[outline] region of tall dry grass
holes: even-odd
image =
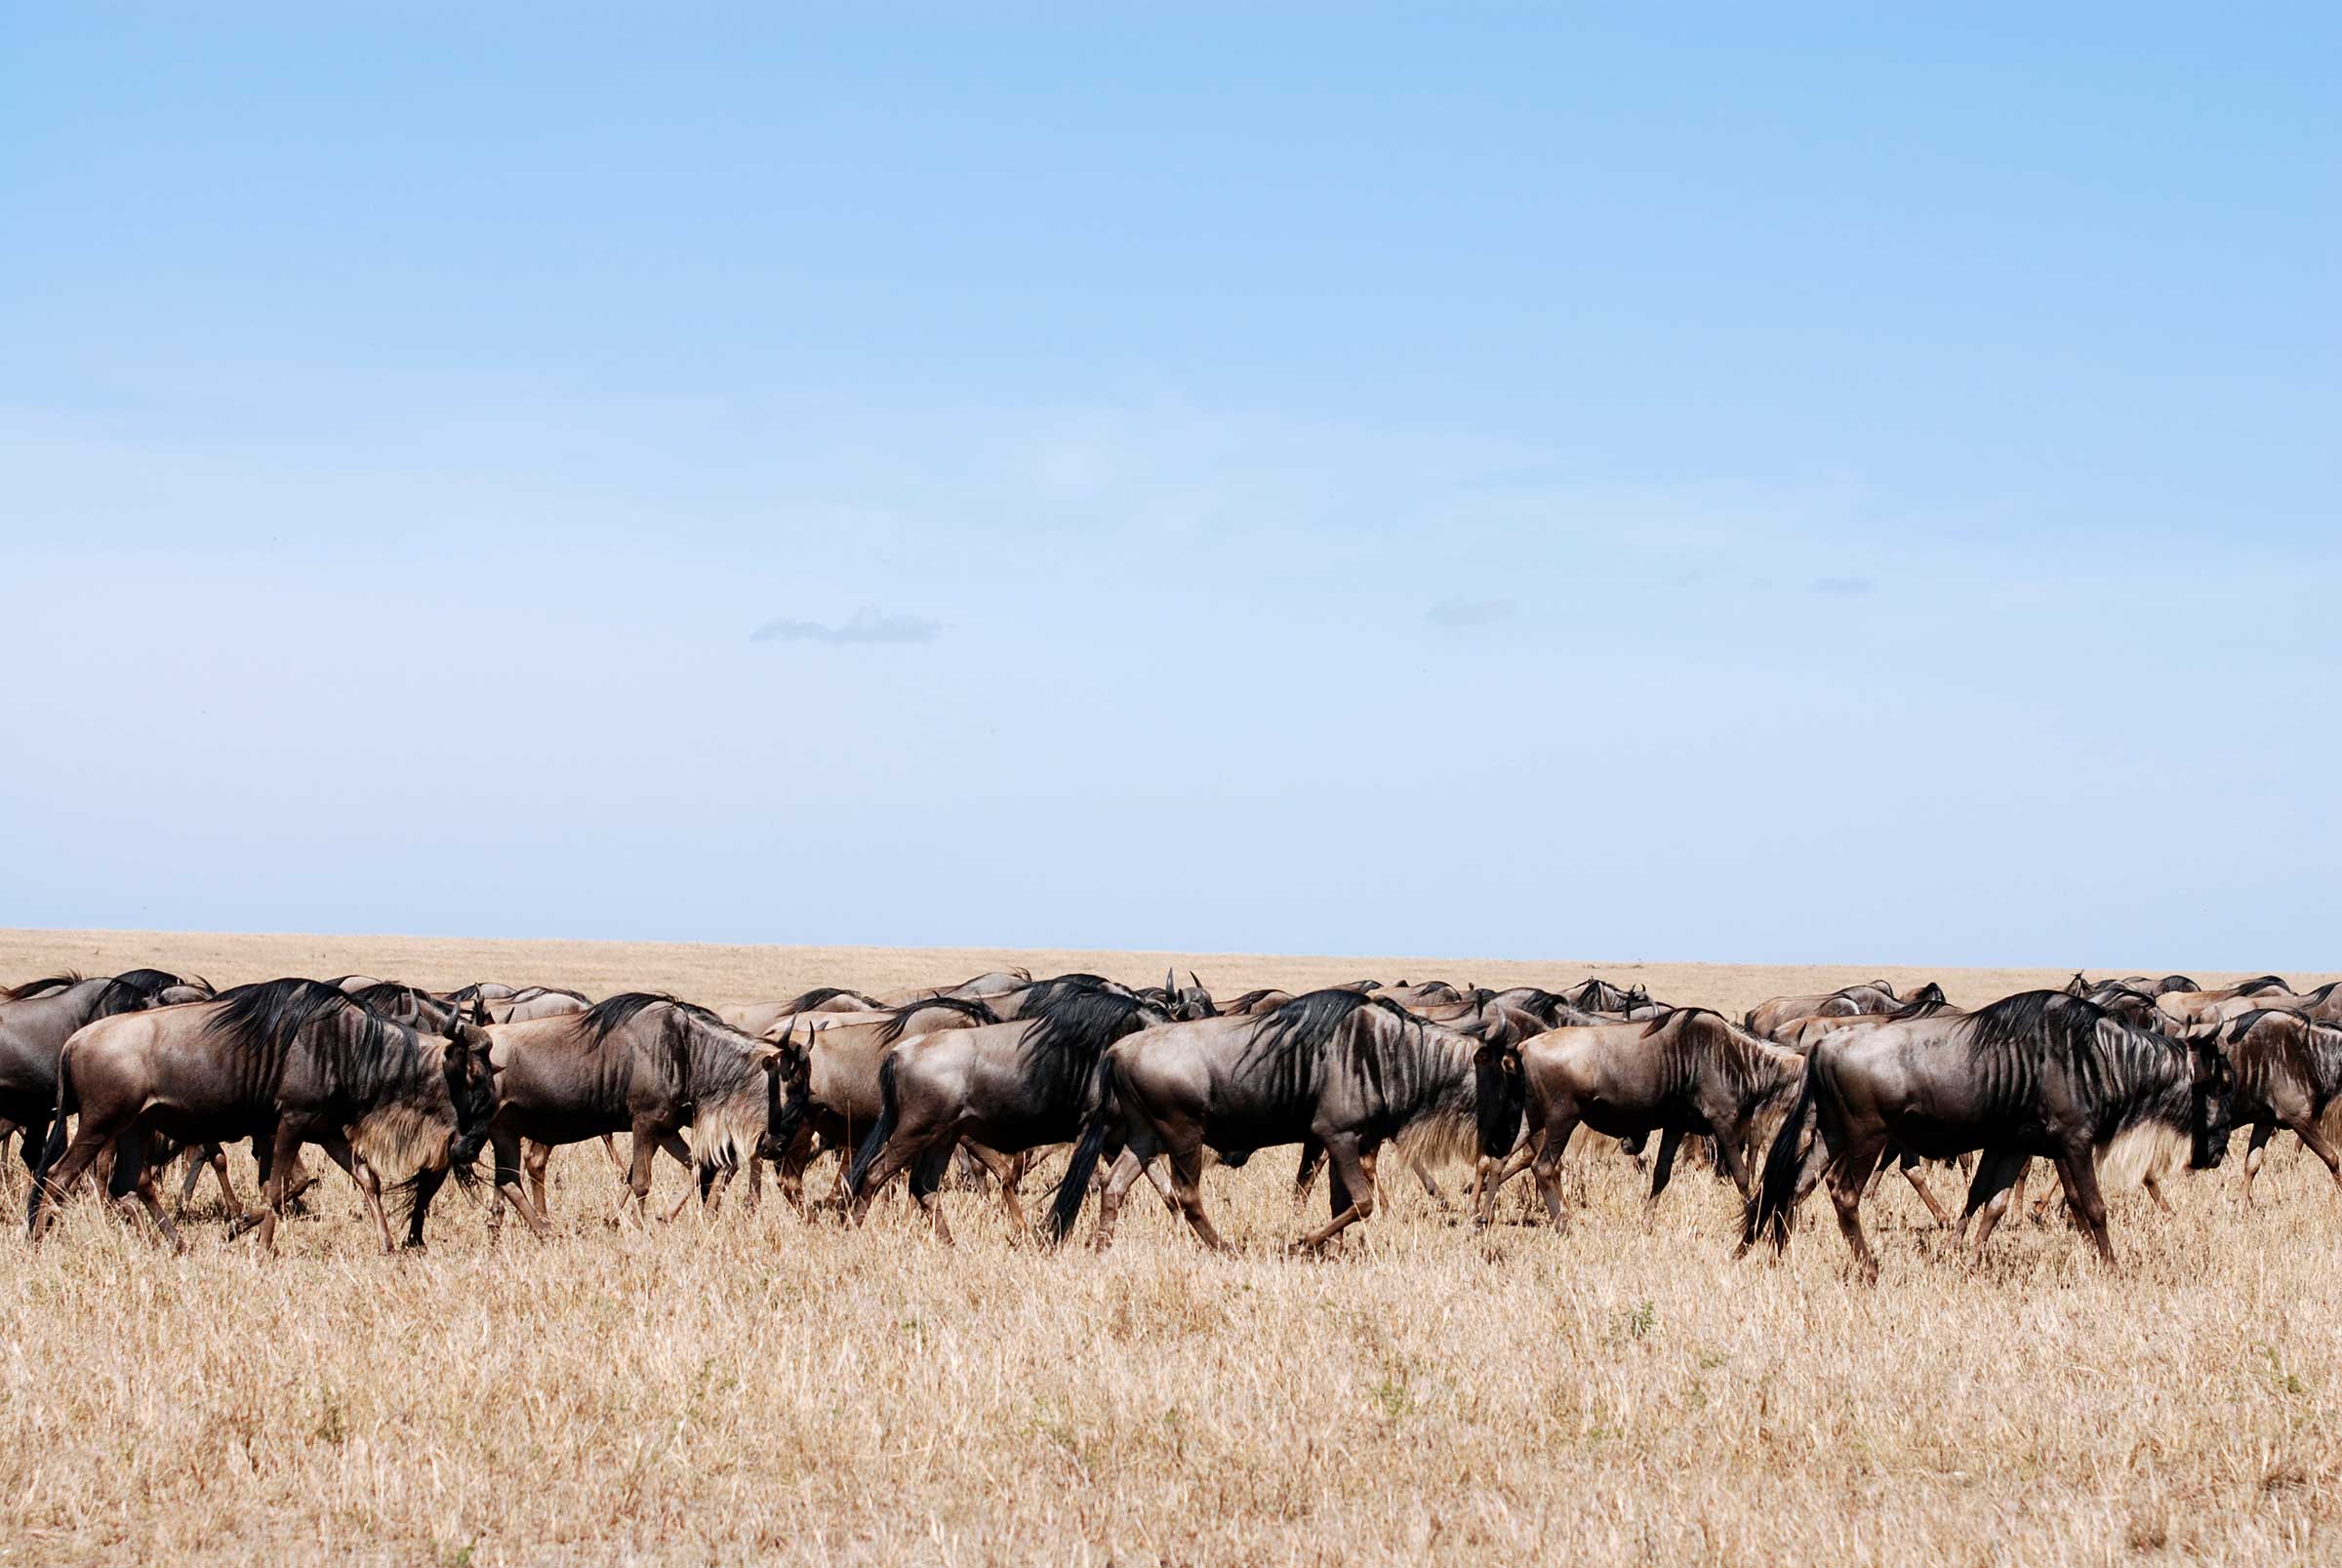
[[[2316,1162],[2281,1149],[2242,1220],[2234,1169],[2174,1183],[2172,1218],[2134,1194],[2114,1200],[2119,1269],[2102,1269],[2063,1226],[2011,1221],[1971,1271],[1897,1182],[1871,1206],[1883,1282],[1855,1285],[1834,1226],[1811,1215],[1784,1262],[1730,1261],[1735,1203],[1704,1171],[1681,1172],[1655,1215],[1615,1146],[1590,1139],[1569,1160],[1578,1215],[1566,1234],[1533,1222],[1520,1189],[1486,1236],[1452,1224],[1401,1177],[1373,1220],[1323,1260],[1292,1260],[1288,1154],[1206,1176],[1206,1196],[1240,1255],[1209,1258],[1142,1187],[1110,1255],[1035,1250],[975,1193],[950,1198],[957,1246],[934,1246],[898,1202],[858,1232],[799,1220],[776,1202],[636,1232],[608,1223],[615,1179],[590,1147],[555,1160],[557,1238],[488,1245],[477,1208],[443,1197],[427,1257],[380,1258],[349,1186],[335,1174],[274,1260],[204,1232],[178,1258],[88,1202],[0,1275],[1,1554],[26,1561],[161,1557],[452,1562],[800,1560],[960,1563],[1539,1561],[1992,1563],[2336,1560],[2342,1200]],[[431,983],[487,973],[742,999],[821,977],[874,985],[946,978],[994,955],[803,955],[696,949],[500,949],[278,939],[0,939],[0,974],[61,963],[182,962],[227,979],[377,966]],[[1650,968],[1655,990],[1734,1008],[1823,976]],[[1223,986],[1380,967],[1257,959],[1199,969]],[[1946,977],[1968,999],[2005,981]]]

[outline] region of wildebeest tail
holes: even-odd
[[[27,1232],[37,1226],[48,1189],[48,1178],[51,1171],[63,1156],[69,1142],[66,1117],[78,1111],[78,1100],[72,1082],[72,1054],[69,1050],[60,1053],[57,1101],[47,1136],[31,1178],[27,1202]]]
[[[849,1197],[859,1199],[863,1194],[863,1186],[871,1166],[893,1132],[898,1120],[896,1072],[898,1060],[891,1051],[882,1061],[879,1072],[881,1112],[856,1152],[845,1179],[845,1191]]]
[[[1096,1103],[1075,1145],[1067,1174],[1061,1182],[1044,1224],[1044,1237],[1053,1244],[1062,1242],[1075,1223],[1116,1115],[1112,1058],[1102,1055],[1097,1065],[1093,1089]]]
[[[1490,1044],[1479,1047],[1474,1056],[1474,1113],[1481,1154],[1500,1159],[1511,1153],[1518,1142],[1525,1105],[1525,1088],[1519,1053],[1515,1047]]]
[[[1808,1132],[1818,1121],[1817,1079],[1810,1057],[1800,1073],[1800,1082],[1795,1106],[1782,1124],[1766,1155],[1761,1180],[1750,1209],[1743,1238],[1750,1243],[1768,1228],[1777,1247],[1786,1245],[1800,1163],[1800,1148]]]

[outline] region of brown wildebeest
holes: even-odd
[[[1299,1245],[1315,1248],[1374,1212],[1373,1168],[1382,1146],[1470,1147],[1474,1133],[1476,1038],[1416,1018],[1394,1003],[1347,988],[1309,993],[1269,1014],[1165,1024],[1132,1035],[1107,1050],[1099,1065],[1092,1111],[1054,1202],[1047,1231],[1060,1239],[1071,1228],[1101,1156],[1115,1155],[1102,1201],[1096,1245],[1108,1246],[1123,1195],[1143,1173],[1182,1211],[1197,1238],[1214,1250],[1227,1247],[1201,1205],[1198,1183],[1207,1146],[1232,1163],[1261,1146],[1314,1142],[1327,1148],[1337,1212]]]
[[[12,1133],[22,1130],[22,1158],[28,1172],[36,1167],[57,1098],[59,1055],[66,1039],[85,1025],[103,1017],[211,997],[209,984],[143,967],[110,977],[52,976],[0,992],[0,1148]]]
[[[1877,1263],[1859,1224],[1859,1203],[1878,1160],[1893,1144],[1929,1159],[1981,1153],[1966,1211],[1984,1215],[1971,1248],[1977,1258],[2009,1198],[2009,1187],[2034,1156],[2054,1160],[2071,1207],[2106,1262],[2113,1262],[2098,1170],[2152,1158],[2165,1146],[2186,1145],[2194,1168],[2212,1169],[2224,1154],[2230,1124],[2233,1080],[2227,1060],[2210,1041],[2188,1046],[2128,1025],[2080,998],[2046,990],[2021,993],[1962,1017],[1916,1018],[1824,1037],[1807,1057],[1797,1106],[1774,1139],[1742,1236],[1743,1249],[1767,1232],[1783,1247],[1797,1201],[1826,1175],[1843,1234],[1866,1279],[1877,1279]]]
[[[703,1203],[711,1202],[715,1186],[766,1143],[777,1091],[775,1048],[728,1026],[710,1011],[666,995],[637,992],[611,997],[583,1012],[491,1026],[497,1107],[487,1136],[495,1150],[497,1202],[491,1208],[491,1230],[501,1222],[502,1202],[511,1202],[535,1233],[550,1234],[545,1215],[520,1186],[522,1140],[548,1147],[626,1130],[632,1138],[622,1208],[640,1220],[655,1154],[662,1146],[695,1171]]]
[[[2157,1005],[2173,1025],[2185,1029],[2211,1028],[2227,1021],[2222,1014],[2222,1004],[2244,998],[2263,998],[2262,1007],[2274,1008],[2298,1000],[2283,978],[2266,974],[2234,985],[2210,990],[2170,991],[2158,994]],[[2255,1010],[2249,1000],[2243,1004],[2243,1011]]]
[[[1276,988],[1262,988],[1246,992],[1229,1002],[1220,1010],[1227,1015],[1256,1015],[1270,1012],[1294,999],[1294,993]]]
[[[453,1037],[428,1037],[368,1012],[338,987],[314,981],[287,979],[234,988],[213,1000],[105,1018],[79,1030],[61,1054],[57,1109],[28,1208],[28,1229],[36,1239],[54,1223],[56,1202],[103,1148],[118,1147],[116,1183],[134,1192],[175,1246],[179,1235],[155,1196],[152,1170],[143,1167],[143,1135],[152,1133],[185,1143],[222,1143],[248,1137],[264,1140],[269,1152],[262,1244],[272,1250],[288,1176],[303,1143],[317,1143],[357,1182],[388,1248],[390,1239],[373,1158],[422,1167],[452,1156],[449,1143],[479,1135],[489,1112],[485,1036],[467,1021],[455,1023]],[[62,1117],[77,1110],[80,1119],[68,1143]],[[421,1236],[422,1209],[417,1207],[412,1235]],[[418,1203],[427,1206],[428,1192],[418,1183]]]
[[[1649,1005],[1652,1001],[1646,989],[1639,984],[1624,989],[1596,977],[1591,977],[1559,994],[1564,1003],[1586,1012],[1622,1016],[1634,1010]]]
[[[1537,1035],[1511,1052],[1500,1050],[1482,1064],[1493,1069],[1480,1083],[1483,1162],[1477,1221],[1488,1225],[1501,1182],[1526,1164],[1555,1226],[1567,1224],[1558,1176],[1565,1147],[1580,1123],[1615,1139],[1661,1134],[1648,1201],[1655,1204],[1669,1181],[1677,1147],[1686,1135],[1715,1139],[1717,1159],[1748,1200],[1753,1194],[1753,1146],[1771,1136],[1789,1110],[1802,1076],[1803,1058],[1743,1031],[1710,1010],[1687,1007],[1649,1021],[1567,1026]],[[1528,1141],[1514,1153],[1523,1117],[1530,1128]],[[1513,1162],[1499,1175],[1491,1167],[1510,1154]]]
[[[883,999],[882,1006],[893,1007],[942,997],[989,1001],[1034,984],[1030,970],[1018,969],[1010,971],[994,971],[976,976],[956,985],[921,987],[893,994]]]
[[[1076,1139],[1097,1105],[1099,1060],[1112,1042],[1151,1024],[1168,1022],[1163,1008],[1120,990],[1055,983],[1043,1011],[1017,1020],[906,1038],[889,1049],[880,1066],[880,1114],[855,1155],[845,1180],[851,1214],[858,1223],[866,1214],[871,1194],[898,1171],[909,1170],[910,1194],[927,1213],[939,1241],[950,1238],[935,1194],[954,1149],[963,1140],[1007,1155]]]
[[[2292,1131],[2342,1184],[2342,1156],[2337,1155],[2335,1119],[2342,1118],[2342,1028],[2288,1011],[2266,1011],[2240,1018],[2226,1031],[2225,1044],[2235,1076],[2234,1123],[2252,1129],[2244,1163],[2243,1203],[2249,1207],[2252,1185],[2265,1159],[2265,1146],[2280,1127]]]
[[[766,1037],[779,1022],[808,1012],[846,1014],[883,1011],[883,1004],[863,993],[844,987],[823,985],[784,1001],[736,1004],[716,1009],[718,1016],[733,1027],[753,1036]]]
[[[877,1013],[793,1017],[779,1024],[783,1105],[772,1131],[772,1156],[785,1197],[802,1212],[803,1172],[817,1154],[836,1149],[842,1157],[834,1199],[844,1199],[844,1162],[849,1162],[862,1137],[878,1121],[882,1110],[881,1067],[888,1051],[903,1038],[1001,1023],[983,1000],[939,997]],[[1018,1213],[1006,1157],[987,1149],[978,1157],[999,1182],[1012,1215]]]
[[[1899,997],[1889,983],[1880,980],[1821,994],[1773,998],[1753,1008],[1742,1021],[1744,1029],[1779,1044],[1783,1027],[1813,1016],[1845,1017],[1891,1014],[1910,1007],[1946,1000],[1940,987],[1931,983],[1922,986],[1909,999]]]

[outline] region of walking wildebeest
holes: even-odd
[[[522,1140],[547,1147],[624,1131],[632,1137],[623,1206],[640,1219],[656,1152],[663,1147],[695,1171],[702,1199],[767,1142],[777,1090],[775,1048],[734,1029],[707,1009],[663,994],[635,992],[609,998],[583,1012],[490,1026],[496,1107],[488,1138],[495,1150],[497,1197],[513,1204],[533,1232],[550,1234],[545,1217],[520,1186]],[[491,1227],[501,1220],[502,1202],[491,1206]]]
[[[2253,1013],[2234,1022],[2223,1037],[2235,1079],[2234,1125],[2252,1129],[2244,1161],[2243,1203],[2249,1207],[2252,1185],[2265,1160],[2265,1147],[2280,1126],[2291,1131],[2326,1167],[2337,1183],[2342,1183],[2342,1156],[2337,1156],[2334,1120],[2342,1114],[2342,1028],[2284,1010]]]
[[[1486,1071],[1478,1085],[1482,1165],[1477,1221],[1489,1224],[1501,1183],[1527,1164],[1555,1226],[1567,1224],[1557,1176],[1566,1146],[1580,1123],[1618,1140],[1661,1133],[1648,1201],[1655,1204],[1668,1184],[1677,1148],[1685,1135],[1715,1139],[1717,1160],[1747,1199],[1753,1195],[1753,1145],[1769,1138],[1788,1111],[1800,1080],[1803,1059],[1740,1029],[1713,1011],[1686,1007],[1648,1021],[1560,1027],[1481,1059]],[[1514,1153],[1525,1117],[1530,1139]]]
[[[819,986],[784,1001],[736,1004],[716,1009],[718,1016],[735,1028],[756,1037],[766,1037],[777,1023],[805,1012],[863,1013],[882,1011],[884,1004],[861,992],[838,986]]]
[[[1099,1058],[1114,1041],[1147,1025],[1169,1022],[1162,1007],[1118,990],[1048,983],[1058,988],[1038,1002],[1027,991],[1010,998],[1040,1010],[1007,1022],[907,1038],[890,1048],[880,1067],[881,1111],[849,1168],[846,1186],[853,1216],[860,1221],[873,1192],[898,1170],[909,1169],[910,1193],[928,1215],[939,1239],[949,1240],[936,1193],[954,1147],[964,1140],[1007,1155],[1076,1139],[1097,1105]]]
[[[469,1021],[455,1021],[451,1037],[428,1037],[367,1011],[341,988],[314,981],[286,979],[233,988],[215,999],[110,1017],[77,1030],[60,1055],[56,1110],[28,1206],[28,1229],[36,1239],[54,1223],[56,1203],[103,1149],[117,1147],[117,1186],[134,1191],[174,1246],[179,1235],[156,1197],[141,1136],[150,1133],[188,1144],[224,1143],[248,1137],[264,1141],[269,1153],[262,1242],[272,1250],[289,1174],[302,1144],[316,1143],[356,1181],[389,1247],[375,1160],[423,1168],[442,1161],[485,1127],[489,1107],[485,1036]],[[77,1111],[80,1118],[68,1142],[62,1117]],[[427,1205],[429,1192],[418,1182],[418,1204]],[[421,1238],[421,1207],[416,1209],[413,1236]]]
[[[939,997],[869,1015],[852,1014],[782,1020],[777,1044],[782,1054],[783,1100],[772,1130],[770,1151],[785,1197],[801,1210],[803,1171],[818,1153],[835,1149],[849,1163],[862,1138],[878,1120],[882,1111],[881,1069],[888,1051],[903,1038],[956,1028],[970,1028],[1001,1022],[983,1000]],[[1010,1174],[989,1150],[979,1157],[998,1180]],[[1015,1200],[1004,1179],[1002,1188],[1013,1213]],[[841,1166],[836,1197],[844,1197]]]
[[[1743,1248],[1767,1231],[1784,1247],[1797,1202],[1826,1175],[1842,1232],[1866,1279],[1877,1279],[1877,1263],[1859,1223],[1859,1203],[1875,1165],[1891,1143],[1929,1159],[1982,1153],[1968,1198],[1968,1212],[1985,1211],[1973,1246],[1977,1257],[2008,1200],[2008,1188],[2033,1156],[2054,1161],[2070,1205],[2103,1258],[2113,1260],[2098,1174],[2102,1159],[2119,1170],[2132,1158],[2151,1159],[2157,1144],[2185,1144],[2193,1168],[2213,1168],[2225,1153],[2233,1084],[2227,1061],[2210,1041],[2189,1046],[2129,1025],[2086,1001],[2051,990],[2016,994],[1964,1017],[1911,1019],[1825,1036],[1807,1057],[1797,1106],[1774,1139],[1743,1234]]]
[[[1344,988],[1310,992],[1269,1014],[1159,1025],[1114,1044],[1101,1059],[1092,1113],[1055,1198],[1048,1229],[1059,1239],[1072,1226],[1100,1157],[1119,1145],[1102,1201],[1097,1245],[1108,1245],[1122,1196],[1143,1173],[1182,1211],[1199,1240],[1217,1250],[1226,1246],[1203,1208],[1198,1186],[1206,1146],[1231,1162],[1266,1146],[1315,1143],[1327,1149],[1334,1186],[1334,1216],[1299,1244],[1316,1247],[1374,1212],[1373,1168],[1383,1144],[1438,1144],[1469,1150],[1474,1128],[1474,1058],[1481,1040],[1427,1022],[1387,1000]]]
[[[99,1018],[211,997],[209,984],[142,967],[110,977],[52,976],[0,992],[0,1149],[11,1133],[23,1132],[22,1158],[28,1171],[36,1167],[57,1097],[57,1063],[63,1044],[76,1030]]]
[[[1743,1020],[1743,1027],[1755,1034],[1781,1043],[1784,1028],[1811,1017],[1844,1017],[1892,1014],[1904,1009],[1945,1001],[1944,994],[1933,982],[1921,986],[1910,999],[1899,997],[1889,983],[1879,980],[1821,994],[1773,998],[1753,1008]]]

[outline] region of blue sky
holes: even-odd
[[[2153,7],[1686,10],[1632,16],[1343,9],[817,7],[8,7],[0,17],[0,658],[13,675],[0,800],[6,924],[1667,958],[2305,967],[2334,964],[2339,564],[2341,22],[2322,7],[2227,17]]]

